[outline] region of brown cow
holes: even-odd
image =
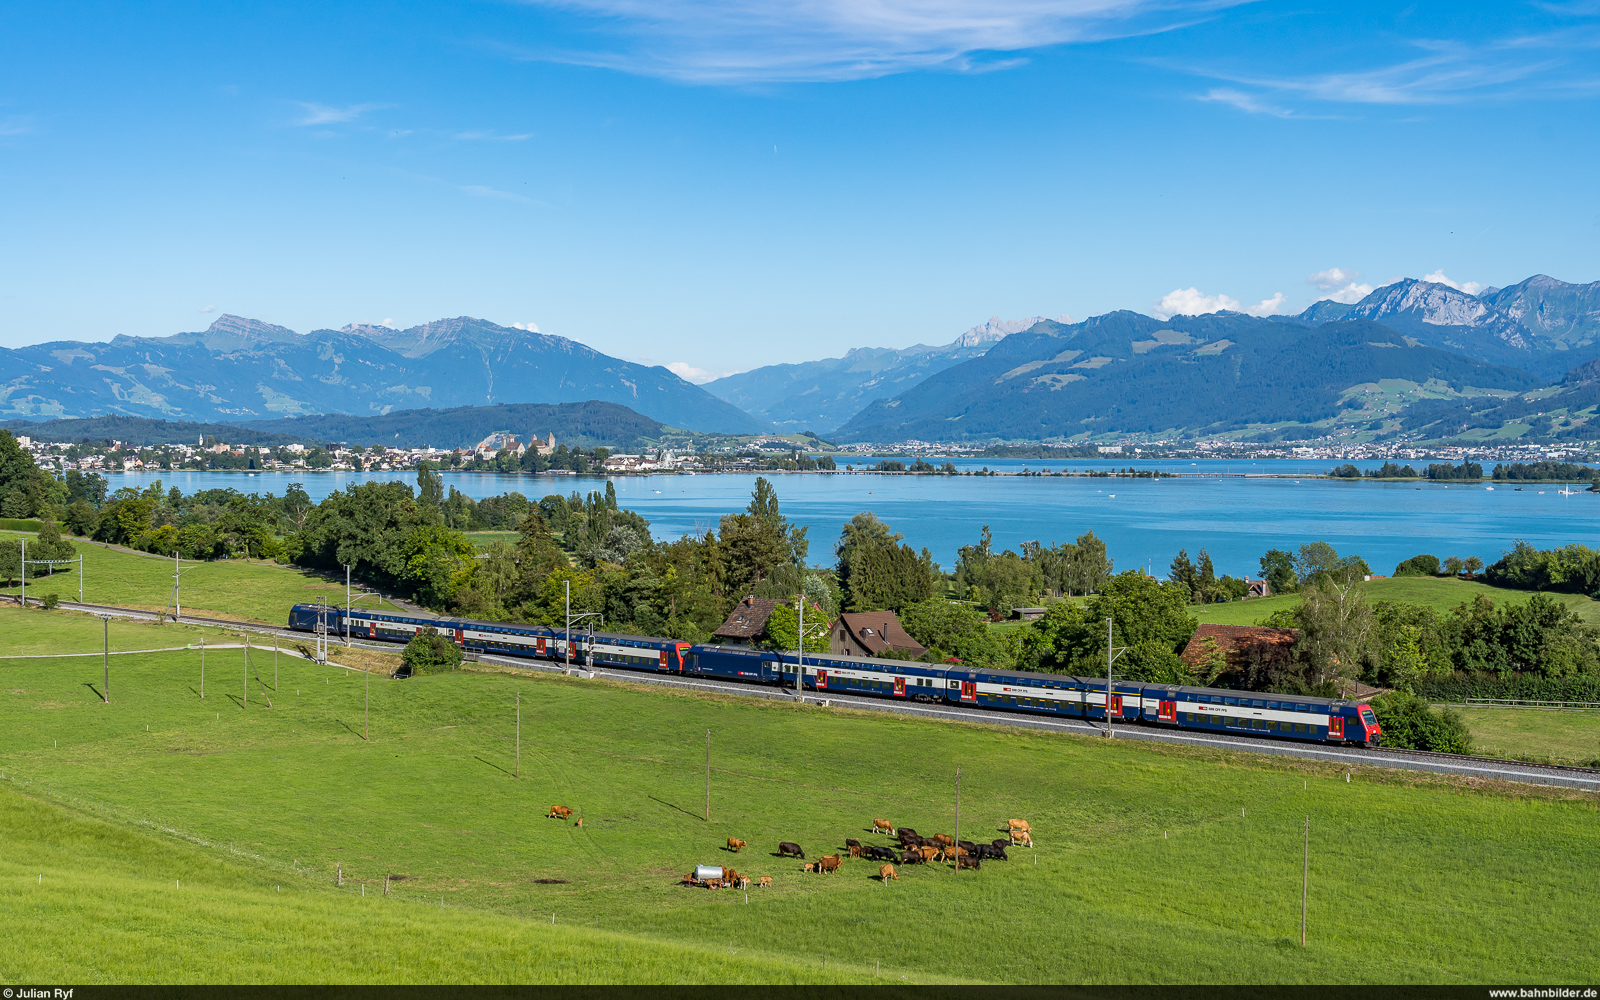
[[[572,816],[573,810],[567,807],[558,805],[552,806],[546,818],[555,818],[566,819]]]
[[[933,846],[923,846],[917,849],[924,862],[932,861],[941,854],[940,848]]]
[[[1030,847],[1034,846],[1029,832],[1025,830],[1019,831],[1012,831],[1012,842],[1017,843],[1019,842]]]
[[[824,873],[831,873],[840,867],[842,863],[840,856],[836,855],[827,855],[819,859],[818,866],[818,870]]]
[[[857,844],[848,845],[848,852],[850,857],[861,857],[863,848],[858,842]]]
[[[727,849],[737,854],[744,846],[747,846],[747,842],[741,839],[730,837],[727,840]]]
[[[954,845],[954,838],[948,835],[938,834],[931,839],[940,845],[948,847]]]
[[[811,862],[807,862],[802,865],[802,870],[807,873],[815,872],[816,868],[816,864]]]
[[[963,855],[957,858],[957,868],[965,868],[980,869],[980,862],[978,858],[966,855]]]
[[[880,878],[886,886],[888,879],[898,880],[898,875],[893,864],[885,864],[880,866],[879,873]]]
[[[872,820],[873,825],[872,830],[875,833],[881,832],[885,833],[891,837],[895,835],[895,829],[892,823],[884,819],[876,818]]]
[[[767,888],[772,886],[772,878],[769,876],[761,876],[758,880],[758,888]]]
[[[579,816],[574,824],[576,828],[577,827],[581,828],[584,826],[584,822],[583,817]]]
[[[1024,831],[1031,832],[1031,827],[1027,821],[1019,819],[1008,819],[1008,827],[1011,832]]]

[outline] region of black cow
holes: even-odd
[[[897,831],[897,837],[900,843],[904,847],[920,841],[920,837],[914,829],[907,827],[900,827]]]
[[[962,855],[957,857],[957,868],[965,868],[980,869],[980,864],[979,858],[973,855]]]
[[[962,840],[957,842],[957,846],[964,849],[971,854],[975,854],[977,853],[975,844],[969,841]]]
[[[977,845],[977,848],[973,855],[979,859],[989,858],[999,860],[1008,860],[1002,847],[990,844]]]
[[[989,856],[999,860],[1009,860],[1007,856],[1005,846],[1003,845],[989,845],[990,849]]]
[[[898,862],[902,865],[910,865],[920,863],[922,859],[919,853],[912,851],[906,851],[901,853]]]
[[[805,855],[804,851],[797,844],[789,842],[781,842],[778,847],[778,857],[787,857],[792,856],[804,859]]]
[[[871,846],[865,849],[869,852],[868,856],[872,859],[892,862],[897,860],[897,856],[893,850],[887,847]]]
[[[854,848],[858,849],[862,846],[858,838],[846,838],[844,843],[847,849]]]
[[[1002,848],[1010,846],[1010,842],[1003,838],[999,838],[992,841],[993,846]]]

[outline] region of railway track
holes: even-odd
[[[1391,748],[1342,747],[1163,729],[1127,723],[1113,726],[1113,738],[1296,757],[1353,766],[1374,766],[1571,788],[1600,793],[1600,769]],[[806,703],[843,706],[863,710],[1105,737],[1105,724],[928,703],[895,702],[852,695],[821,695],[808,691],[797,699]],[[636,672],[600,667],[582,673],[623,682],[773,699],[796,700],[794,691],[701,678]],[[307,635],[285,627],[183,614],[177,623],[238,629],[260,634],[306,641]],[[151,621],[170,617],[159,613],[116,606],[62,601],[59,607],[101,615]],[[533,672],[564,673],[562,664],[483,653],[479,661]],[[395,644],[352,639],[353,647],[393,651]],[[330,642],[342,642],[341,637],[330,635]]]

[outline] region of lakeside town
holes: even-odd
[[[664,448],[628,453],[600,447],[586,448],[557,441],[553,433],[523,441],[508,431],[497,431],[472,445],[449,448],[287,443],[276,445],[231,443],[204,436],[191,443],[143,445],[116,440],[52,442],[17,433],[16,440],[39,467],[55,472],[224,471],[391,471],[415,469],[421,461],[447,471],[553,474],[592,474],[736,472],[865,472],[919,474],[954,474],[973,470],[956,468],[949,459],[1037,459],[1042,462],[1121,460],[1232,460],[1504,462],[1594,461],[1594,449],[1563,445],[1481,445],[1311,444],[1247,445],[1229,439],[1103,444],[953,446],[914,440],[886,445],[838,445],[813,437],[794,435],[750,436],[684,450]],[[984,470],[992,475],[1022,475],[1023,471]]]

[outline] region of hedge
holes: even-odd
[[[1415,694],[1431,702],[1461,703],[1468,698],[1479,698],[1557,701],[1600,702],[1600,676],[1592,675],[1551,678],[1528,674],[1512,674],[1503,676],[1491,673],[1459,673],[1450,676],[1420,678],[1414,683]]]

